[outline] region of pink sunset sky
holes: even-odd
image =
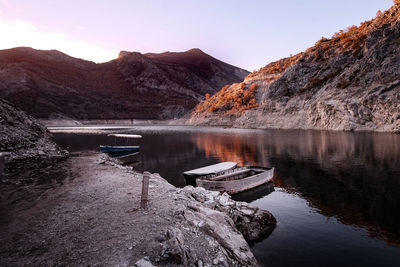
[[[56,49],[73,56],[97,62],[103,62],[116,58],[120,50],[147,52],[184,51],[196,47],[221,60],[251,71],[259,68],[270,62],[302,51],[311,46],[323,36],[329,37],[337,31],[351,25],[359,25],[360,22],[373,18],[378,10],[387,10],[392,4],[392,0],[338,0],[332,1],[310,0],[293,0],[281,1],[275,0],[253,1],[221,0],[217,1],[167,0],[116,0],[112,1],[98,0],[63,1],[47,0],[0,0],[0,49],[22,46],[28,46],[38,49]]]

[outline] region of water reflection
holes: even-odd
[[[190,138],[193,143],[200,149],[204,150],[206,157],[218,157],[222,161],[232,161],[237,162],[239,166],[256,165],[259,161],[257,150],[257,143],[252,142],[246,139],[253,137],[250,135],[246,135],[223,133],[215,134],[194,133]]]
[[[268,131],[251,134],[229,136],[220,134],[211,138],[202,134],[194,134],[192,140],[199,148],[224,160],[231,160],[239,162],[243,165],[248,164],[257,164],[276,167],[276,174],[273,180],[276,186],[300,195],[308,200],[310,206],[318,209],[320,213],[328,217],[335,216],[344,224],[361,226],[367,228],[370,236],[378,236],[388,242],[399,246],[400,232],[400,214],[396,211],[400,205],[400,198],[399,194],[400,186],[400,136],[388,134],[354,133],[315,131]]]
[[[393,245],[399,245],[400,235],[400,215],[397,210],[400,204],[400,136],[391,134],[367,133],[353,133],[318,131],[285,131],[233,130],[184,128],[178,129],[165,127],[161,129],[156,127],[133,127],[132,131],[144,135],[141,141],[141,164],[136,169],[144,171],[158,172],[175,186],[185,186],[181,172],[222,161],[235,161],[242,165],[275,166],[275,175],[273,181],[276,187],[295,194],[306,200],[309,206],[328,218],[334,217],[342,223],[348,225],[353,225],[365,228],[371,237],[378,237]],[[97,149],[98,144],[105,143],[111,144],[115,140],[105,136],[56,134],[56,139],[60,144],[73,150],[82,149]],[[248,193],[243,199],[252,201],[270,193],[268,186]]]
[[[275,191],[274,185],[271,181],[267,183],[259,186],[251,190],[245,191],[238,194],[232,195],[232,199],[239,201],[253,202],[254,201],[264,197]]]

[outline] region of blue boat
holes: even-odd
[[[139,151],[139,146],[110,146],[100,145],[100,150],[105,153],[112,154],[127,154],[137,152]]]

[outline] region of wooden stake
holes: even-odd
[[[149,185],[150,173],[148,172],[144,172],[143,175],[142,186],[141,203],[141,208],[143,209],[147,208],[148,196]]]
[[[3,178],[4,173],[5,159],[6,154],[2,153],[0,153],[0,178]]]

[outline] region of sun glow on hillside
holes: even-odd
[[[74,57],[80,58],[97,62],[105,62],[116,58],[118,53],[117,51],[108,50],[95,43],[87,42],[79,40],[75,40],[62,33],[52,32],[48,32],[45,27],[38,27],[28,22],[19,20],[4,20],[0,19],[0,36],[2,36],[0,43],[0,49],[5,49],[22,46],[28,46],[37,49],[50,50],[55,49]]]

